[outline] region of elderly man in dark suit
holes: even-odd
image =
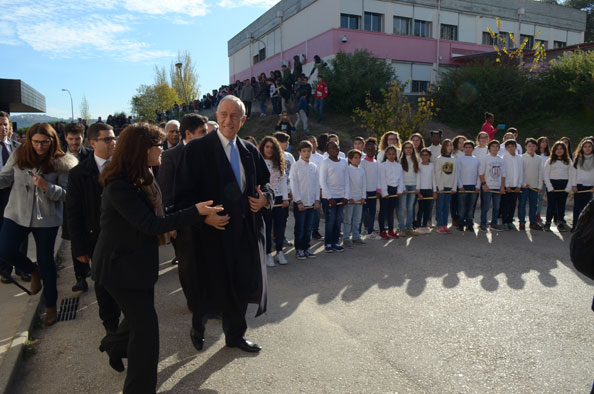
[[[181,121],[180,128],[182,132],[183,139],[181,143],[163,152],[161,165],[158,174],[158,183],[161,189],[165,212],[169,213],[173,211],[174,199],[174,179],[182,154],[184,146],[194,139],[202,137],[206,134],[208,118],[198,114],[191,113],[184,115]],[[189,309],[193,311],[192,302],[196,297],[194,294],[196,287],[195,279],[196,273],[193,260],[193,248],[191,242],[191,232],[171,232],[171,242],[176,253],[175,257],[179,262],[179,270],[178,268],[179,279],[185,296],[187,300]],[[177,246],[177,238],[187,247],[180,250]]]
[[[201,351],[204,341],[204,325],[208,315],[222,313],[226,345],[230,347],[236,347],[248,352],[258,352],[262,347],[247,340],[244,335],[247,329],[245,317],[248,303],[259,303],[257,316],[266,311],[266,292],[267,284],[264,251],[265,234],[262,210],[271,209],[274,198],[269,182],[270,175],[264,160],[257,148],[236,136],[246,120],[245,107],[239,98],[229,95],[220,101],[216,114],[219,128],[204,137],[190,141],[184,149],[175,181],[175,198],[176,208],[182,209],[203,200],[213,200],[215,205],[222,204],[225,210],[223,214],[207,216],[203,224],[191,226],[191,241],[196,251],[195,261],[199,293],[194,303],[197,315],[201,317],[199,327],[192,327],[191,338],[196,349]]]

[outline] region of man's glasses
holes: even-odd
[[[97,138],[94,140],[98,141],[102,141],[107,144],[111,143],[112,142],[116,141],[116,137],[110,136],[111,137]]]
[[[51,142],[52,141],[48,139],[46,140],[34,140],[32,139],[31,141],[33,145],[45,146],[50,144]]]

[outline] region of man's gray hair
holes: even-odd
[[[212,126],[216,128],[220,127],[219,126],[217,122],[215,121],[208,121],[207,124],[208,125]]]
[[[218,113],[218,109],[223,102],[226,101],[232,101],[236,103],[240,108],[242,112],[242,116],[246,116],[246,109],[244,104],[241,99],[233,95],[228,95],[223,98],[220,101],[217,107],[217,111]]]
[[[173,119],[168,121],[165,126],[165,130],[167,130],[168,126],[172,124],[176,125],[179,130],[180,126],[180,122],[177,120]]]

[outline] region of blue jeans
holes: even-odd
[[[416,194],[413,191],[417,189],[415,185],[406,185],[405,190],[413,193],[408,193],[400,197],[400,201],[398,209],[399,229],[402,230],[409,230],[413,228],[413,223],[415,216],[415,206],[417,198]],[[406,209],[406,215],[404,214]]]
[[[342,214],[344,205],[336,205],[333,207],[330,206],[328,199],[322,199],[322,206],[324,211],[325,219],[325,232],[324,236],[326,245],[334,245],[338,244],[340,233],[342,218]]]
[[[35,240],[36,246],[37,263],[39,267],[43,284],[43,295],[46,307],[51,308],[55,308],[57,299],[57,273],[54,258],[54,248],[58,227],[50,227],[34,228],[24,227],[5,217],[0,234],[0,259],[3,263],[16,266],[14,267],[24,273],[31,273],[38,267],[24,254],[19,251],[19,246],[28,235],[32,233]]]
[[[260,113],[262,114],[266,114],[266,100],[260,100]]]
[[[316,211],[314,208],[313,212],[314,212],[313,216],[312,227],[312,232],[315,231],[319,232],[320,214],[320,209],[322,208],[318,208]]]
[[[362,216],[369,235],[373,232],[374,228],[375,217],[377,204],[377,199],[369,197],[377,197],[377,191],[367,191],[366,197],[366,203],[363,207],[363,211]]]
[[[394,226],[394,213],[398,206],[398,198],[393,197],[391,198],[382,198],[380,201],[380,210],[378,219],[379,223],[379,227],[380,231],[385,231],[386,227],[385,225],[387,220],[388,230],[393,232]],[[393,195],[397,194],[397,187],[393,186],[388,186],[388,194]]]
[[[458,201],[459,193],[456,193],[451,195],[450,202],[450,211],[452,220],[459,220],[459,205]]]
[[[322,121],[324,108],[325,104],[325,99],[320,99],[316,98],[314,102],[314,110],[317,114],[317,122],[319,123]]]
[[[448,193],[439,193],[438,196],[436,210],[436,219],[438,227],[447,226],[448,220],[449,208],[452,194]],[[445,188],[441,191],[447,192],[451,191],[451,188]]]
[[[295,225],[294,229],[295,241],[295,248],[298,250],[305,250],[309,249],[314,215],[314,209],[306,209],[303,211],[298,210],[297,204],[293,204],[294,210]]]
[[[547,193],[547,190],[546,185],[543,184],[543,186],[541,192],[538,197],[537,214],[538,214],[543,217],[542,210],[543,212],[544,198]]]
[[[529,219],[530,223],[537,223],[538,221],[536,217],[537,211],[537,207],[539,198],[539,194],[535,191],[528,188],[522,188],[522,193],[520,196],[518,211],[518,215],[520,223],[525,223],[526,209],[526,201],[529,205]]]
[[[363,206],[359,204],[349,204],[344,207],[343,234],[343,240],[347,240],[351,238],[351,230],[352,232],[352,240],[361,240],[361,235],[359,230],[361,221],[362,214],[362,210]]]
[[[473,226],[473,212],[474,203],[479,194],[476,193],[458,193],[458,212],[459,226]],[[475,185],[463,185],[464,190],[474,192],[476,189]]]
[[[481,206],[481,219],[480,223],[483,227],[487,225],[487,218],[488,212],[492,202],[492,208],[491,225],[497,225],[498,221],[500,207],[501,203],[501,197],[503,195],[489,192],[483,192],[483,203]]]

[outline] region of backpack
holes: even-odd
[[[594,279],[594,199],[583,209],[580,215],[573,235],[570,244],[570,256],[576,270],[591,279]]]

